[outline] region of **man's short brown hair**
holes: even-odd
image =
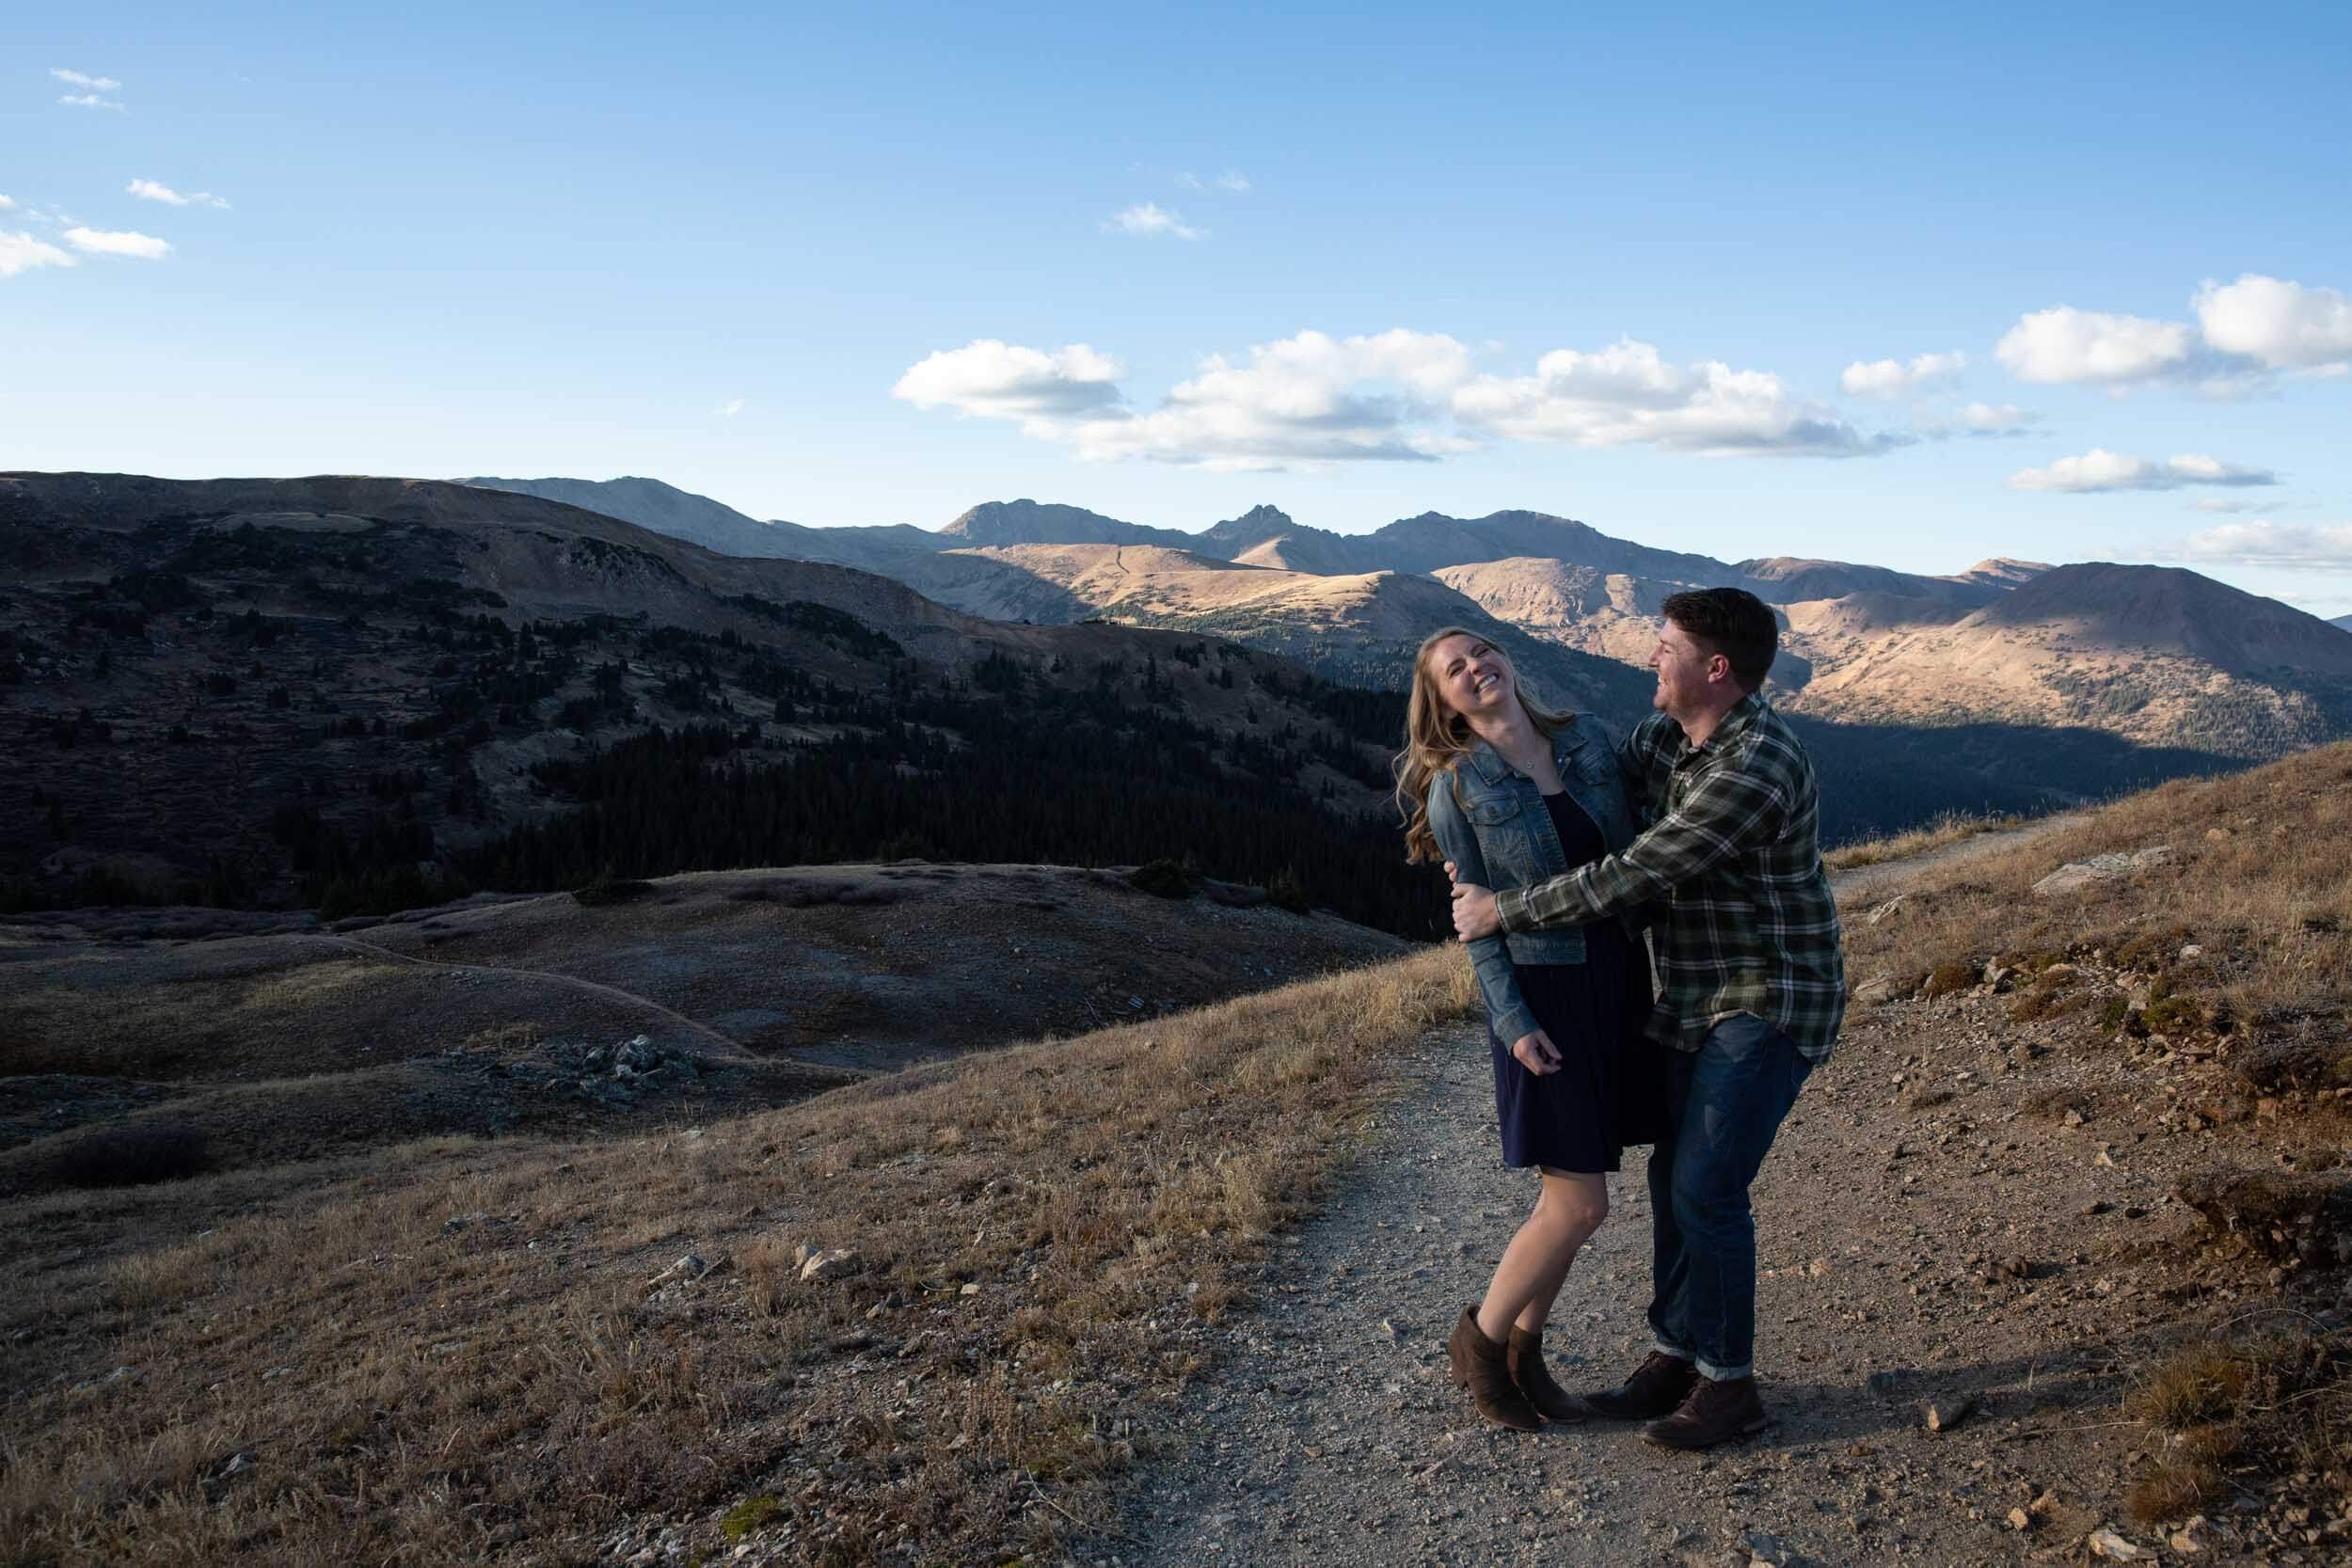
[[[1685,632],[1707,652],[1724,656],[1743,690],[1754,691],[1762,686],[1777,653],[1778,630],[1773,611],[1753,594],[1731,586],[1678,592],[1666,599],[1661,608],[1662,615]]]

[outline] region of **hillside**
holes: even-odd
[[[31,831],[0,846],[0,904],[183,901],[360,909],[428,902],[471,886],[524,891],[573,886],[594,876],[902,854],[1123,863],[1195,854],[1204,871],[1255,883],[1292,870],[1361,919],[1430,918],[1378,813],[1399,720],[1392,703],[1328,687],[1292,663],[1238,646],[1110,626],[1020,626],[961,615],[884,578],[819,563],[727,556],[543,499],[437,483],[358,478],[185,483],[92,475],[0,475],[1,790],[31,804]]]
[[[2348,631],[2352,631],[2352,615],[2346,615],[2331,619],[2328,624]]]
[[[1123,623],[1209,636],[1286,656],[1338,684],[1401,691],[1408,683],[1412,654],[1429,631],[1455,623],[1490,637],[1508,650],[1531,682],[1554,698],[1624,724],[1646,712],[1653,682],[1613,662],[1546,643],[1484,611],[1476,603],[1436,580],[1390,571],[1334,577],[1243,564],[1152,546],[1026,545],[944,555],[926,564],[916,579],[943,601],[979,613],[989,609],[1018,610],[1022,618],[1047,619],[1057,608]],[[993,574],[955,580],[953,562],[969,554],[1025,574],[1044,588],[1025,593]]]
[[[733,1108],[687,1085],[631,1087],[607,1056],[589,1069],[656,1104],[616,1112],[592,1092],[570,1128],[439,1138],[4,1199],[23,1285],[0,1310],[0,1435],[12,1456],[0,1525],[29,1560],[149,1563],[480,1559],[827,1560],[1502,1561],[1564,1538],[1609,1567],[1762,1551],[1795,1560],[2086,1561],[2096,1531],[2156,1561],[2332,1562],[2352,1536],[2352,1353],[2343,1017],[2352,1002],[2346,746],[2219,781],[2176,785],[1845,900],[1858,996],[1838,1053],[1810,1078],[1758,1186],[1763,1375],[1777,1428],[1692,1465],[1627,1462],[1629,1433],[1603,1422],[1549,1431],[1534,1446],[1470,1425],[1444,1376],[1443,1334],[1520,1212],[1492,1169],[1491,1090],[1460,950],[1447,946],[1184,1013],[939,1061],[783,1106]],[[1567,1283],[1551,1353],[1577,1385],[1609,1379],[1647,1347],[1645,1190],[1633,1150],[1615,1215]],[[645,920],[682,945],[732,882],[665,883]],[[131,994],[205,957],[235,974],[237,943],[130,949]],[[1031,928],[1008,906],[941,944],[976,973]],[[1257,937],[1173,912],[1159,933],[1209,958],[1244,959]],[[476,1093],[498,1063],[540,1072],[519,1039],[455,1041]],[[149,1145],[94,1148],[65,1168],[83,1183],[115,1179]],[[881,934],[908,911],[850,906],[842,928]],[[485,1014],[513,979],[484,966],[464,981]],[[424,952],[447,914],[375,939]],[[739,958],[675,983],[751,985]],[[5,962],[62,962],[11,929]],[[300,1002],[266,963],[241,986]],[[963,895],[1023,894],[975,871]]]
[[[1948,626],[1899,629],[1891,638],[1859,646],[1847,663],[1815,677],[1792,703],[1802,711],[1854,721],[1947,722],[1986,718],[2030,725],[2091,724],[2142,743],[2191,745],[2233,757],[2266,757],[2338,736],[2352,729],[2352,644],[2314,617],[2180,569],[2093,563],[2055,568]]]
[[[458,482],[468,485],[539,497],[612,516],[660,534],[688,541],[722,554],[818,561],[870,570],[909,551],[926,552],[937,546],[934,535],[908,525],[816,529],[779,520],[759,521],[712,499],[647,478],[627,477],[601,482],[559,478],[531,480],[478,477]]]

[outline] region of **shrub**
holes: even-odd
[[[571,896],[580,905],[590,907],[627,903],[648,896],[656,891],[653,884],[647,880],[614,879],[608,873],[573,891]]]
[[[211,1166],[209,1141],[200,1130],[185,1123],[157,1122],[111,1127],[85,1134],[57,1150],[54,1169],[59,1181],[73,1187],[112,1187],[139,1185],[182,1179],[200,1173]]]
[[[1274,874],[1268,880],[1266,890],[1268,901],[1295,914],[1305,915],[1311,912],[1311,902],[1303,881],[1294,871],[1286,868]]]
[[[1980,974],[1977,967],[1965,960],[1950,959],[1938,964],[1931,970],[1923,986],[1921,995],[1932,998],[1970,989],[1979,982]]]
[[[1150,862],[1131,873],[1127,879],[1131,886],[1156,896],[1176,899],[1188,897],[1197,888],[1197,877],[1177,861],[1163,858]]]

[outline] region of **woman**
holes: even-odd
[[[1468,943],[1487,1016],[1504,1164],[1542,1172],[1535,1208],[1510,1241],[1481,1304],[1466,1307],[1449,1340],[1454,1378],[1486,1419],[1522,1432],[1584,1414],[1552,1379],[1542,1358],[1541,1333],[1574,1257],[1607,1217],[1606,1174],[1617,1170],[1622,1147],[1656,1141],[1664,1108],[1664,1058],[1641,1035],[1652,1003],[1648,961],[1634,921],[1603,920],[1587,925],[1489,937]],[[1552,714],[1522,689],[1505,653],[1474,633],[1450,626],[1426,638],[1416,655],[1397,794],[1410,863],[1443,861],[1451,877],[1496,889],[1534,884],[1627,846],[1636,830],[1612,743],[1590,715]]]

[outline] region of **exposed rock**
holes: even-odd
[[[2040,897],[2074,892],[2091,885],[2110,880],[2153,865],[2164,863],[2172,858],[2171,847],[2161,845],[2132,852],[2110,852],[2093,856],[2082,862],[2068,863],[2036,882],[2032,891]]]
[[[859,1255],[853,1250],[840,1249],[807,1251],[803,1249],[807,1253],[802,1259],[799,1277],[805,1282],[826,1282],[851,1275],[861,1267]]]
[[[2115,1561],[2132,1561],[2148,1555],[2148,1550],[2133,1544],[2111,1529],[2103,1528],[2092,1532],[2086,1542],[2093,1555]]]
[[[1878,1005],[1895,999],[1901,990],[1901,983],[1895,975],[1882,974],[1873,977],[1857,986],[1852,993],[1853,1002],[1862,1005]]]
[[[1924,1412],[1925,1424],[1931,1432],[1941,1433],[1951,1430],[1976,1411],[1979,1405],[1979,1397],[1972,1393],[1957,1393],[1929,1401]]]
[[[2352,1182],[2340,1174],[2242,1170],[2211,1170],[2185,1176],[2174,1192],[2215,1230],[2243,1238],[2255,1251],[2275,1261],[2297,1259],[2317,1262],[2352,1261]]]

